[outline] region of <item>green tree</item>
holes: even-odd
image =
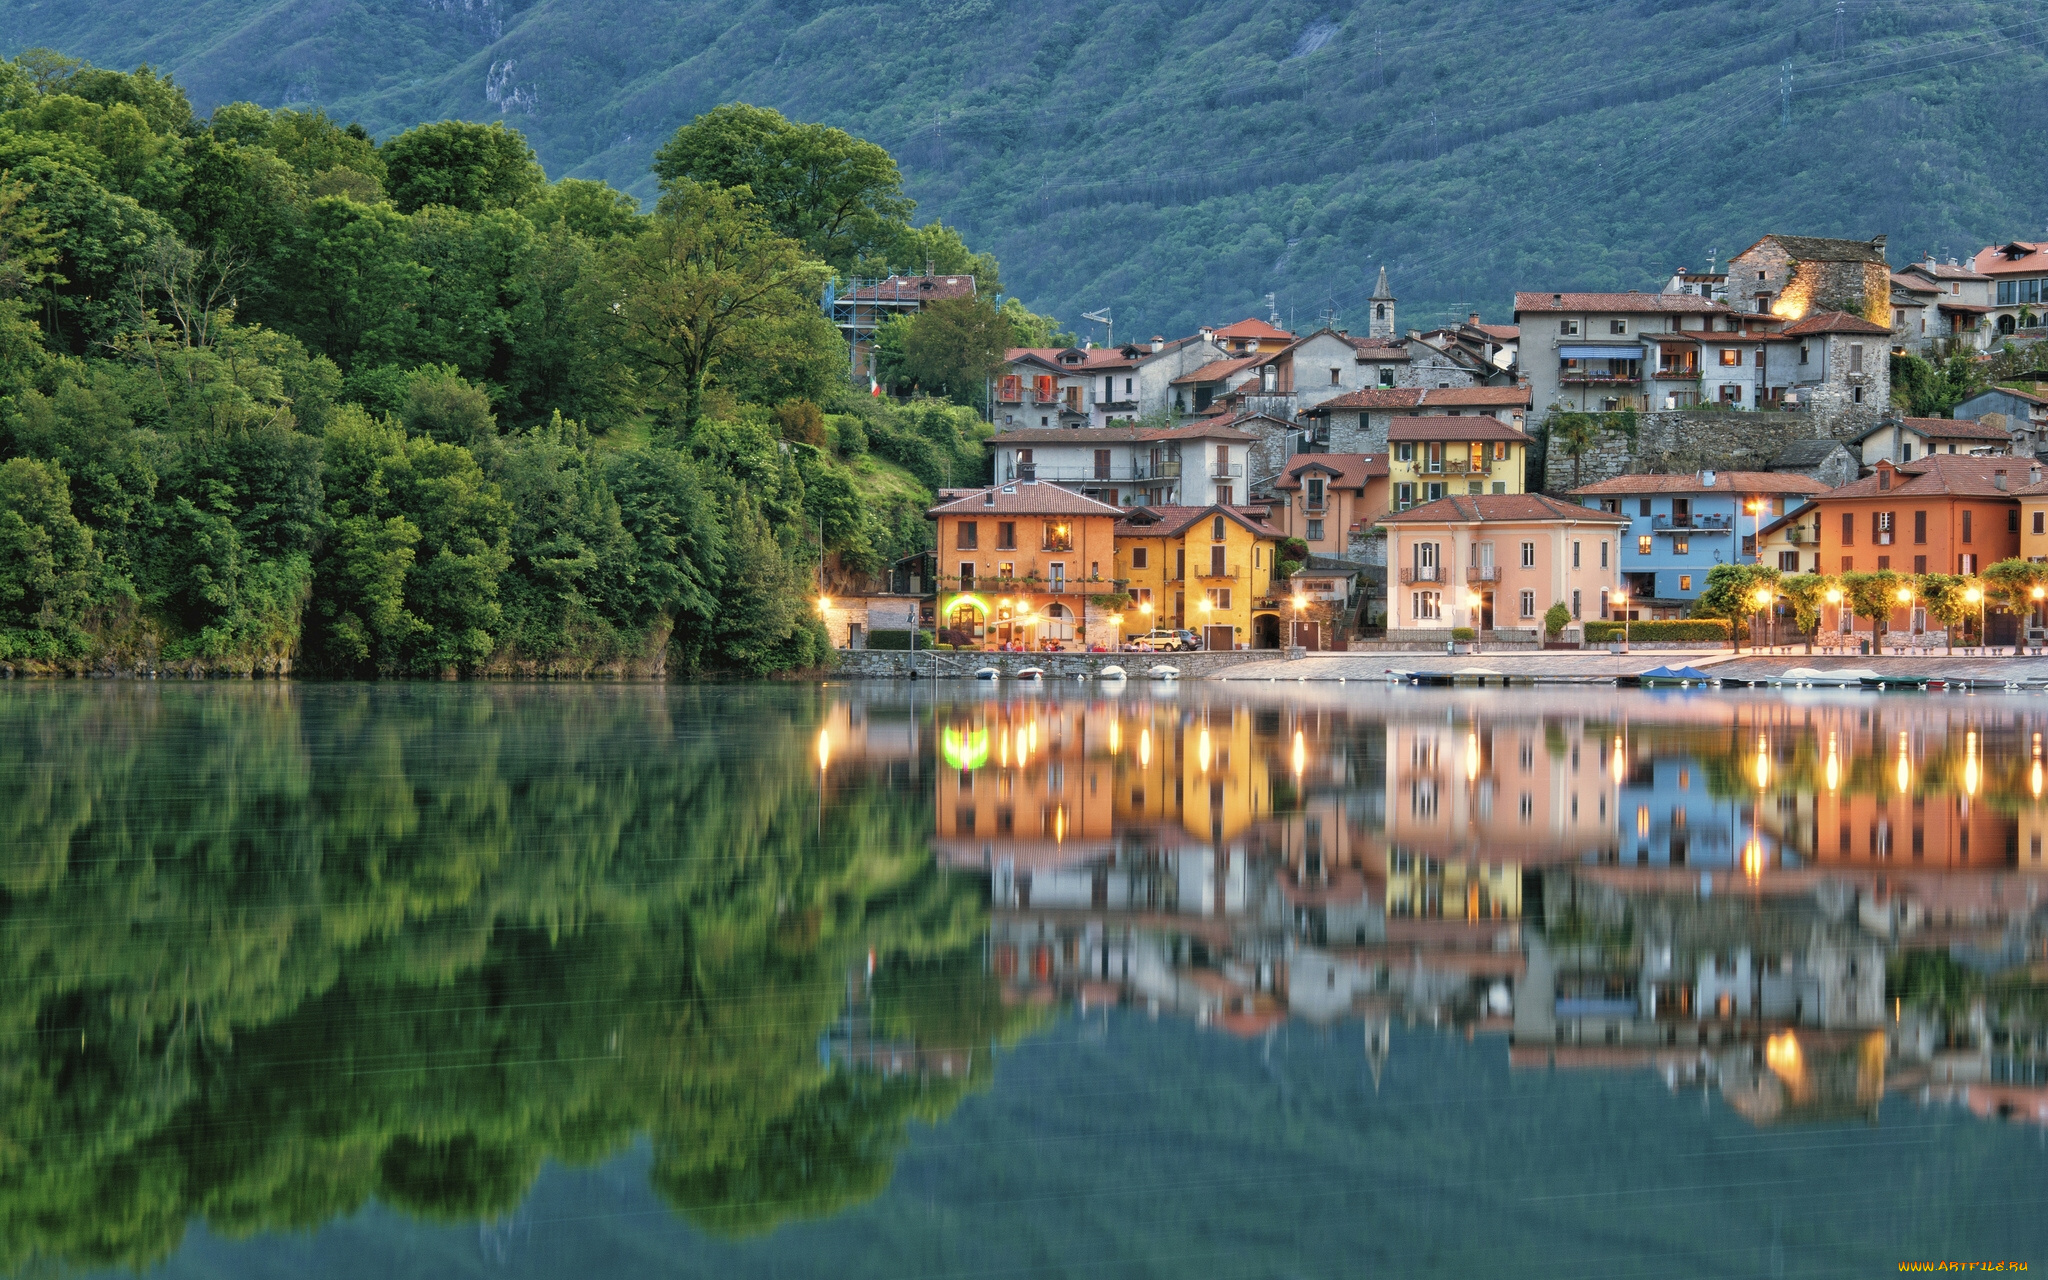
[[[1599,436],[1599,424],[1593,415],[1577,412],[1552,410],[1545,423],[1546,440],[1555,440],[1560,451],[1572,460],[1573,468],[1573,487],[1578,488],[1581,482],[1582,458],[1591,450]]]
[[[693,432],[702,413],[705,391],[724,362],[741,356],[751,327],[813,307],[812,296],[823,280],[823,268],[805,258],[798,243],[773,233],[759,211],[736,200],[730,191],[694,184],[671,184],[646,232],[612,246],[595,300],[594,313],[649,392],[673,405],[682,434]]]
[[[1944,628],[1947,652],[1953,653],[1955,633],[1976,616],[1977,606],[1964,598],[1970,580],[1957,575],[1935,574],[1920,574],[1913,578],[1913,591],[1928,615]]]
[[[976,297],[933,301],[910,320],[902,338],[904,370],[928,391],[944,393],[960,404],[982,404],[988,380],[1002,367],[1010,335],[1010,324],[995,308]]]
[[[66,477],[55,464],[15,457],[0,465],[0,657],[47,658],[80,651],[84,643],[83,614],[98,582],[100,567],[90,531],[73,516]]]
[[[1692,617],[1728,619],[1738,651],[1742,633],[1755,615],[1762,611],[1755,599],[1758,590],[1769,590],[1775,599],[1780,570],[1759,564],[1718,564],[1710,567],[1704,589],[1691,608]]]
[[[634,198],[603,183],[585,179],[567,178],[547,186],[519,210],[536,226],[544,230],[557,224],[588,240],[602,242],[616,235],[631,235],[644,221]]]
[[[1880,570],[1873,572],[1842,574],[1837,581],[1853,614],[1873,621],[1872,652],[1877,652],[1883,645],[1891,614],[1899,605],[1897,593],[1904,578],[1890,570]]]
[[[1002,315],[1010,324],[1009,347],[1043,348],[1072,346],[1076,336],[1064,329],[1055,317],[1032,313],[1018,298],[1013,296],[1004,298],[1001,309]]]
[[[1891,358],[1892,403],[1913,417],[1948,417],[1958,403],[1978,393],[1985,385],[1982,373],[1971,355],[1959,352],[1938,364],[1916,355],[1895,353]]]
[[[893,247],[905,233],[904,223],[915,204],[902,194],[902,179],[894,160],[882,148],[830,126],[793,123],[771,109],[729,102],[684,125],[656,152],[652,166],[666,193],[686,193],[693,184],[748,190],[748,198],[762,209],[774,234],[800,242],[806,250],[841,270],[850,270],[856,259],[881,247]]]
[[[408,214],[438,204],[471,213],[520,207],[540,193],[547,180],[524,136],[498,122],[486,124],[446,119],[409,129],[384,144],[379,153],[386,172],[385,185],[397,210]]]

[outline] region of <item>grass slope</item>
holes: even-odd
[[[551,173],[602,177],[647,195],[647,156],[674,127],[717,102],[739,98],[853,129],[892,148],[923,208],[1000,254],[1009,290],[1073,322],[1082,308],[1113,306],[1122,333],[1176,332],[1261,309],[1267,291],[1297,327],[1330,309],[1360,327],[1376,266],[1388,265],[1408,325],[1476,309],[1501,319],[1514,289],[1654,287],[1669,269],[1737,251],[1765,230],[1892,237],[1894,261],[2043,232],[2039,210],[2048,182],[2048,13],[2033,4],[1962,0],[1859,0],[1843,9],[1810,0],[1539,0],[1525,5],[1291,0],[1170,8],[1149,0],[915,0],[844,5],[825,0],[209,0],[169,7],[152,0],[0,0],[0,49],[48,45],[112,66],[148,60],[172,72],[203,108],[228,99],[319,105],[385,132],[439,116],[502,117],[529,133]],[[1781,124],[1781,72],[1790,64],[1790,127]]]

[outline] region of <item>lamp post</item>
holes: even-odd
[[[1977,646],[1982,648],[1984,637],[1984,603],[1985,595],[1982,589],[1974,582],[1964,590],[1963,598],[1965,603],[1975,605],[1979,614],[1979,630],[1977,638]]]
[[[1751,499],[1746,505],[1747,512],[1752,516],[1753,524],[1752,553],[1757,563],[1761,563],[1761,518],[1764,508],[1764,502],[1760,499]],[[1739,553],[1736,562],[1741,562]]]
[[[1837,633],[1841,633],[1841,613],[1839,607],[1843,598],[1843,593],[1837,588],[1830,587],[1823,596],[1826,603],[1837,608]]]
[[[2048,599],[2048,588],[2036,584],[2030,591],[2030,597],[2034,603],[2035,616],[2034,621],[2038,621],[2044,599]],[[2038,642],[2032,646],[2038,654],[2040,646]],[[2039,627],[2029,627],[2030,631],[2038,631]]]
[[[1915,596],[1913,589],[1909,586],[1901,586],[1896,593],[1896,601],[1908,612],[1907,625],[1910,633],[1912,626],[1912,607]]]
[[[1615,610],[1617,615],[1623,623],[1624,629],[1621,652],[1626,654],[1629,650],[1629,617],[1628,612],[1629,592],[1626,587],[1611,589],[1608,593],[1611,607]]]
[[[1205,595],[1203,599],[1199,601],[1199,607],[1202,613],[1204,628],[1202,634],[1202,647],[1206,650],[1209,644],[1207,629],[1209,616],[1212,610],[1212,603]]]
[[[1751,602],[1756,612],[1765,612],[1770,610],[1775,600],[1775,595],[1769,586],[1760,586],[1752,593]],[[1775,648],[1774,614],[1768,614],[1767,619],[1766,641],[1768,647]]]
[[[1303,613],[1306,603],[1305,597],[1298,592],[1293,595],[1291,603],[1294,611],[1294,633],[1290,638],[1289,648],[1295,647],[1295,641],[1299,640]]]

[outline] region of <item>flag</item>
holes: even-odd
[[[879,397],[881,393],[878,381],[871,375],[870,381],[871,385],[871,396]]]

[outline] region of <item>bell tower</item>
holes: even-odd
[[[1386,270],[1382,264],[1379,273],[1377,286],[1369,300],[1371,308],[1368,337],[1388,340],[1396,336],[1395,311],[1396,300],[1389,287]]]

